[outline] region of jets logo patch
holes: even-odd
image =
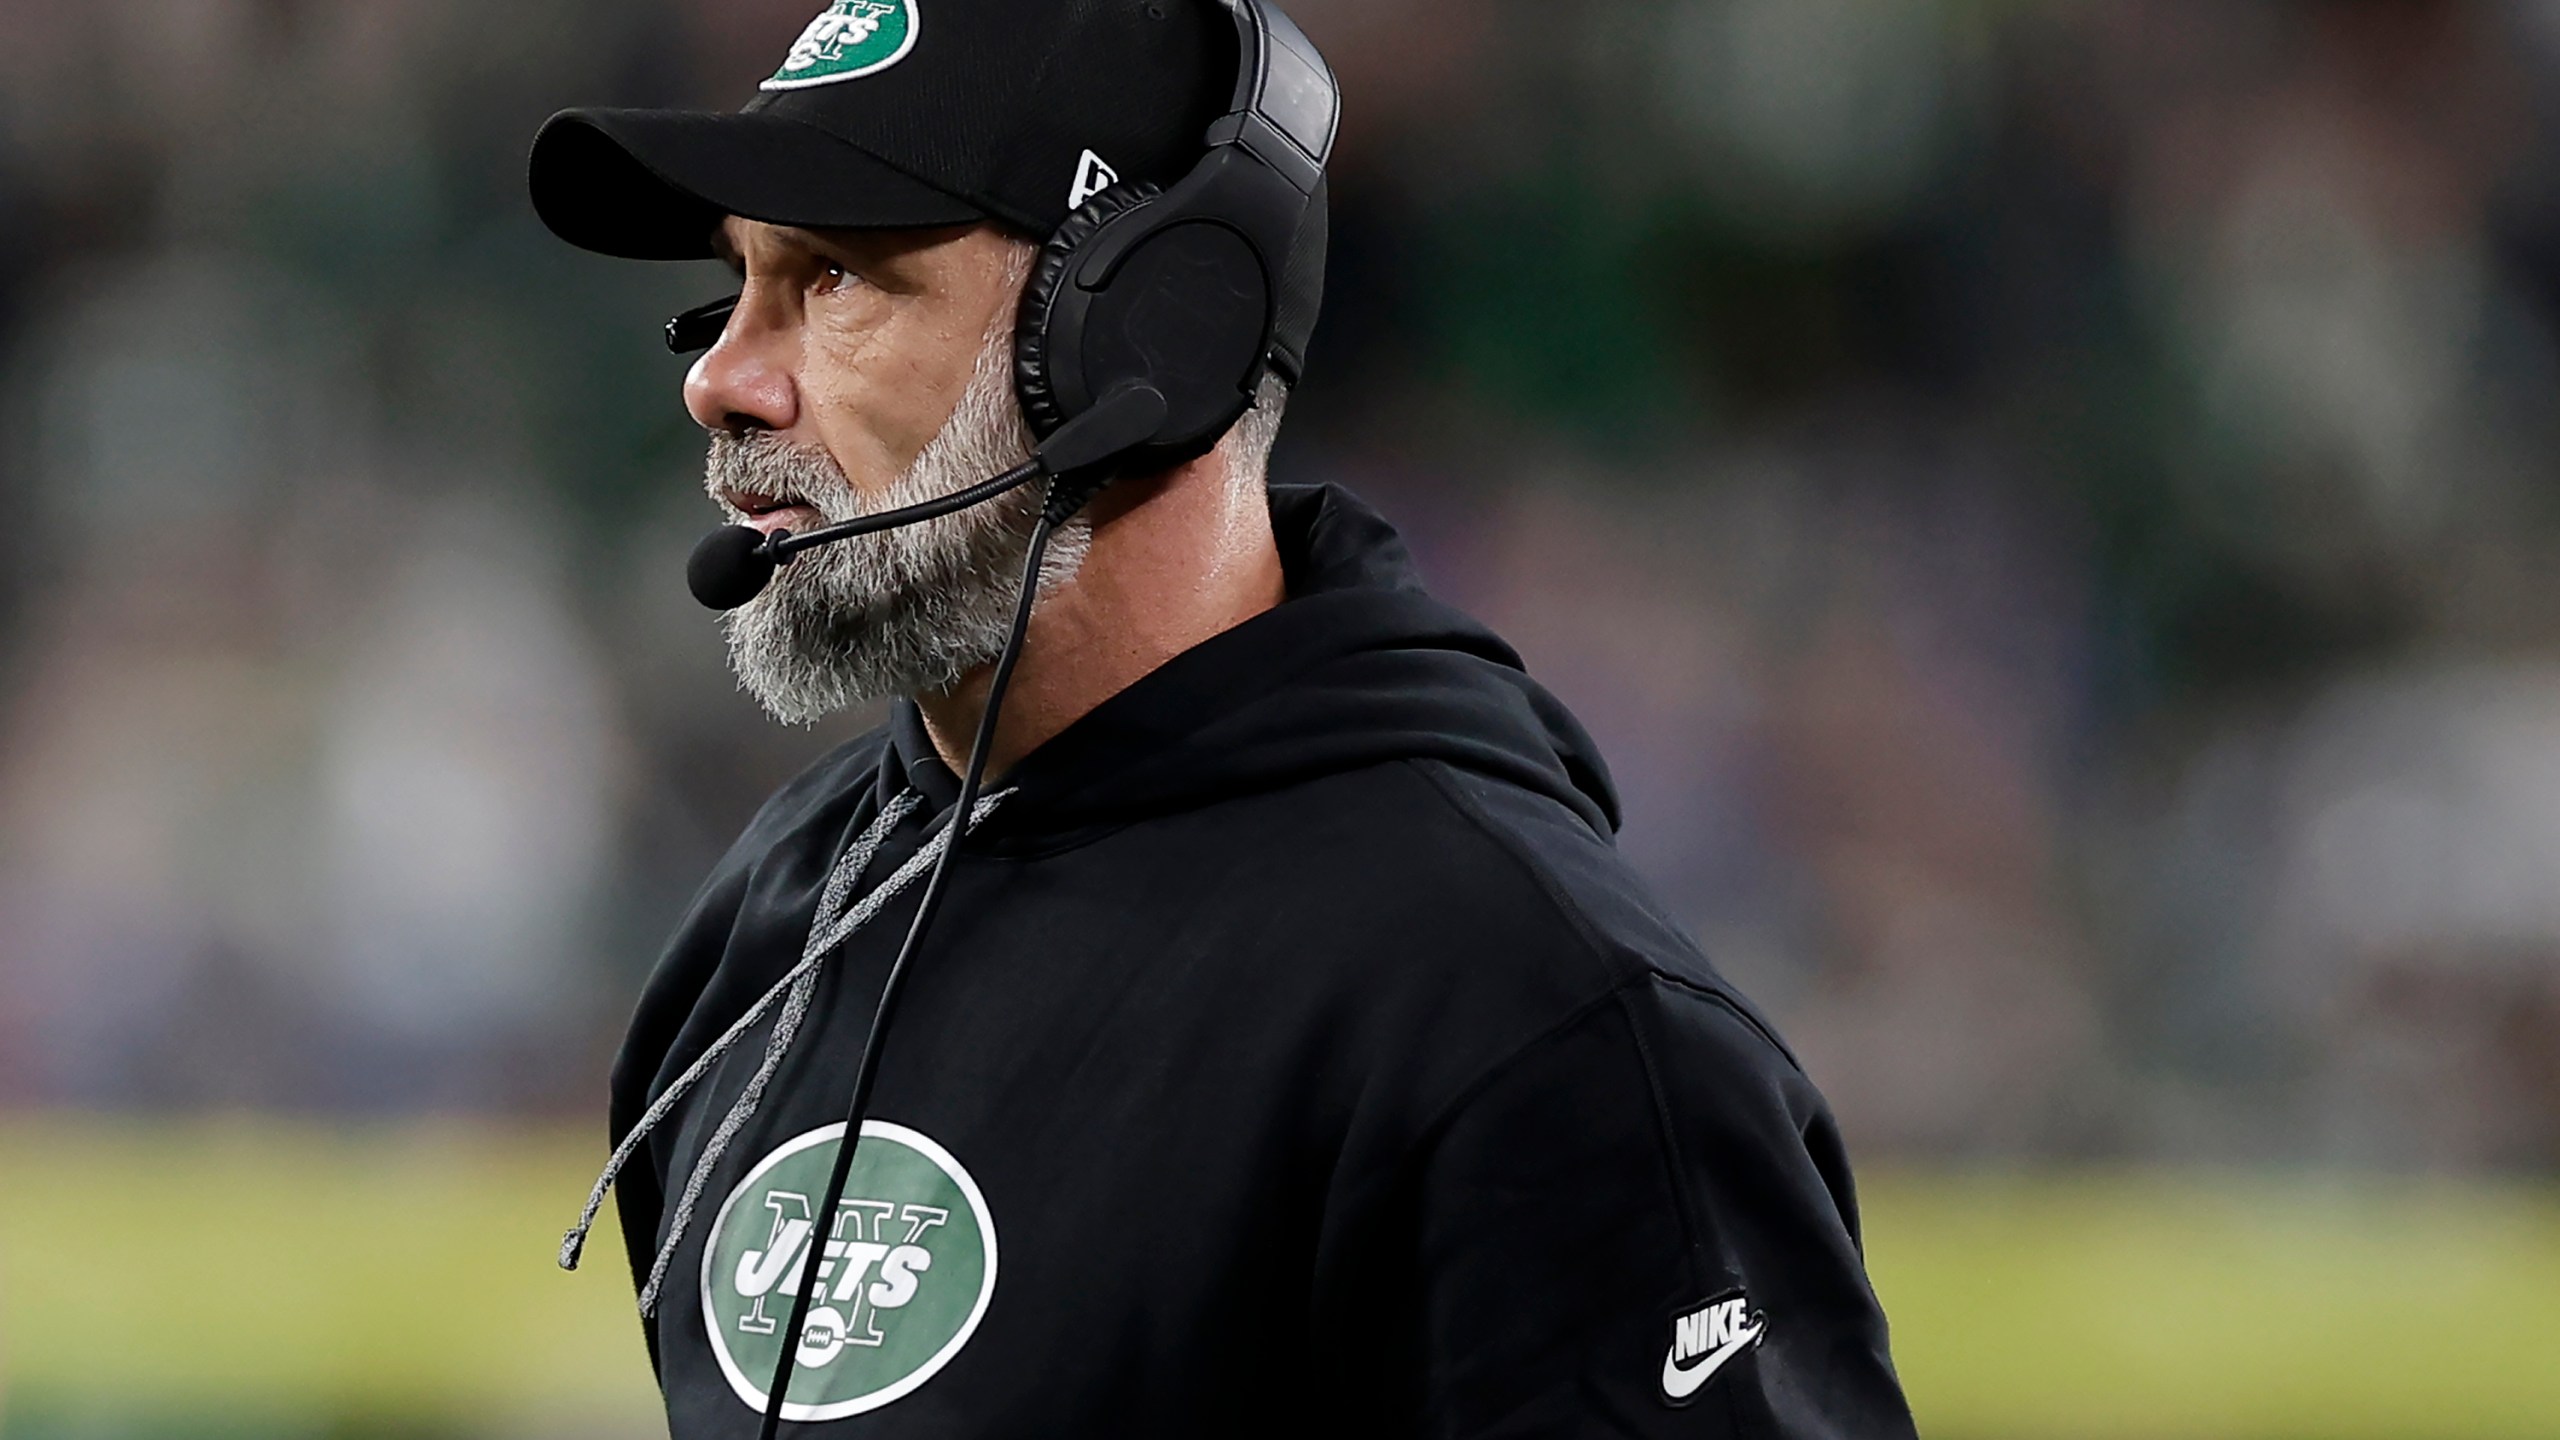
[[[1691,1404],[1704,1388],[1736,1358],[1757,1346],[1766,1332],[1766,1316],[1750,1310],[1747,1296],[1737,1290],[1673,1319],[1670,1346],[1663,1364],[1661,1384],[1664,1401],[1676,1407]]]
[[[759,87],[767,91],[796,89],[860,78],[880,72],[902,61],[913,50],[921,24],[915,0],[836,0],[804,29],[778,71]]]
[[[996,1232],[984,1198],[971,1176],[948,1151],[913,1129],[867,1120],[841,1202],[831,1217],[816,1217],[845,1129],[841,1123],[800,1136],[767,1155],[725,1199],[706,1243],[701,1281],[703,1315],[712,1352],[741,1402],[762,1413],[795,1301],[806,1286],[810,1305],[782,1418],[802,1423],[838,1420],[887,1406],[925,1384],[966,1346],[991,1301],[997,1270]]]

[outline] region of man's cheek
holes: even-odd
[[[976,368],[987,347],[984,335],[959,327],[922,334],[918,326],[902,324],[862,337],[843,337],[830,343],[824,362],[830,371],[826,383],[847,416],[866,430],[874,448],[860,457],[886,485],[901,476],[930,441],[941,432],[976,376]]]
[[[834,397],[819,410],[816,440],[829,454],[853,491],[867,503],[876,501],[889,492],[912,458],[897,438],[904,430],[876,397]]]

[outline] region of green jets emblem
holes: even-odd
[[[836,0],[803,31],[778,71],[760,86],[767,91],[795,89],[860,78],[885,70],[906,57],[915,44],[919,28],[916,0]]]
[[[793,1304],[805,1283],[812,1292],[782,1419],[805,1423],[837,1420],[887,1406],[923,1385],[962,1350],[985,1314],[997,1276],[996,1234],[983,1196],[967,1171],[942,1147],[914,1130],[867,1120],[841,1202],[824,1225],[811,1212],[822,1200],[845,1128],[841,1123],[792,1139],[762,1160],[723,1202],[705,1250],[701,1298],[712,1351],[741,1401],[764,1411]]]

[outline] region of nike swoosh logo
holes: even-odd
[[[1667,1353],[1662,1376],[1662,1386],[1666,1395],[1675,1400],[1685,1399],[1696,1393],[1729,1361],[1756,1342],[1765,1330],[1765,1322],[1746,1333],[1735,1335],[1719,1348],[1685,1368],[1678,1363],[1676,1346]]]

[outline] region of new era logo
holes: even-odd
[[[1084,151],[1071,190],[1067,208],[1071,210],[1080,208],[1090,200],[1119,183],[1120,177],[1116,170],[1090,149]]]

